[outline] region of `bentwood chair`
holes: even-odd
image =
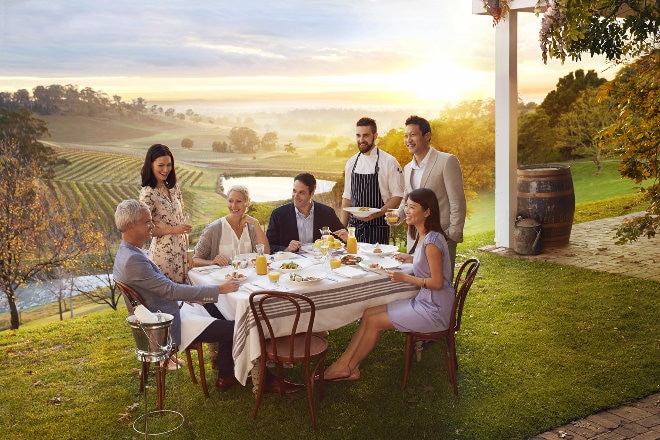
[[[315,376],[318,376],[319,392],[319,398],[323,398],[325,356],[328,348],[328,340],[313,332],[313,327],[315,315],[315,303],[307,297],[299,294],[275,291],[259,291],[251,294],[249,298],[250,307],[258,331],[261,349],[259,381],[253,415],[255,420],[263,396],[266,379],[266,364],[269,360],[277,363],[280,393],[284,396],[284,363],[304,363],[305,383],[312,427],[316,431],[316,423],[314,401],[314,394]],[[276,337],[273,328],[277,328],[273,321],[277,317],[287,316],[291,321],[291,325],[286,325],[287,332],[285,336]]]
[[[403,381],[401,387],[402,390],[406,388],[411,364],[411,360],[416,343],[425,341],[434,342],[440,345],[440,340],[444,341],[445,354],[449,376],[451,382],[453,387],[454,394],[458,395],[457,373],[458,367],[455,344],[455,335],[460,329],[462,313],[467,294],[476,276],[480,264],[479,260],[475,258],[471,258],[464,262],[459,271],[454,282],[456,293],[450,318],[449,328],[444,331],[428,333],[412,332],[406,332],[405,359]]]
[[[188,364],[188,368],[191,380],[194,384],[198,384],[194,370],[190,350],[196,350],[198,355],[200,375],[200,380],[203,392],[207,399],[209,395],[207,386],[204,366],[202,344],[201,342],[193,342],[186,349],[186,355]],[[115,283],[124,296],[128,306],[134,308],[140,304],[144,305],[144,301],[140,294],[132,288],[125,284],[115,280]],[[164,400],[165,388],[165,375],[167,368],[162,368],[156,365],[156,384],[158,395],[157,403],[159,411]],[[147,379],[150,367],[150,362],[142,362],[142,366],[140,378],[140,392],[143,392]]]

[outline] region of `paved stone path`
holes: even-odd
[[[650,240],[644,237],[631,244],[617,245],[614,237],[616,228],[626,216],[622,216],[573,225],[568,246],[545,249],[541,254],[534,256],[520,256],[509,248],[490,246],[485,247],[480,250],[493,252],[512,257],[526,258],[532,261],[545,261],[574,266],[612,273],[618,273],[649,280],[660,281],[660,236]]]
[[[660,282],[660,236],[650,240],[644,237],[632,244],[616,245],[614,236],[616,228],[625,216],[582,223],[573,226],[568,246],[544,250],[541,254],[534,256],[520,256],[511,249],[494,246],[487,246],[479,250],[493,252],[512,257],[528,259],[532,261],[545,261],[631,276]],[[660,440],[660,392],[637,401],[632,402],[617,408],[609,409],[534,436],[529,440],[555,440],[559,439],[574,440]]]

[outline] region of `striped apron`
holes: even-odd
[[[378,165],[379,151],[377,147],[377,159],[375,167],[375,172],[372,174],[356,174],[355,169],[361,153],[358,154],[351,173],[351,206],[362,207],[382,208],[384,205],[378,182],[378,175],[379,169]],[[356,237],[358,242],[388,244],[389,240],[390,229],[385,220],[384,216],[365,222],[357,219],[351,214],[349,218],[349,225],[356,228]]]

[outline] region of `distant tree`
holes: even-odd
[[[269,131],[264,134],[261,140],[261,146],[264,151],[274,151],[277,147],[278,137],[277,132]]]
[[[68,272],[67,272],[57,267],[47,273],[46,271],[41,271],[36,277],[45,289],[47,291],[54,297],[58,304],[59,319],[63,322],[63,314],[66,310],[66,300],[72,298],[74,290],[75,282],[74,277]],[[71,315],[73,315],[73,310],[71,310]]]
[[[229,150],[229,146],[227,142],[225,141],[214,141],[212,144],[212,149],[213,151],[223,153],[228,151]]]
[[[269,204],[265,203],[254,202],[249,206],[247,214],[257,219],[262,226],[263,227],[268,224],[272,212],[275,207]]]
[[[30,97],[30,93],[25,89],[20,89],[13,93],[12,100],[15,107],[13,108],[18,108],[29,109],[31,104]]]
[[[557,153],[554,148],[555,140],[554,130],[550,125],[550,118],[546,112],[542,107],[538,106],[534,110],[521,112],[518,119],[518,164],[522,165],[538,163],[544,163],[552,161],[557,157]]]
[[[174,108],[169,108],[165,110],[164,114],[168,117],[174,117],[174,116],[176,112]]]
[[[287,153],[295,154],[296,152],[296,148],[290,140],[284,147],[284,151]]]
[[[377,141],[378,147],[395,157],[401,166],[403,166],[410,161],[411,155],[404,143],[404,128],[399,129],[391,129],[384,136],[379,136]],[[351,155],[355,153],[357,149],[355,143],[352,143],[347,146],[347,150]]]
[[[75,285],[77,291],[83,294],[92,301],[97,304],[106,304],[114,310],[117,310],[121,297],[121,293],[114,282],[112,275],[115,255],[111,246],[112,240],[106,235],[100,245],[102,248],[99,253],[94,255],[90,254],[85,257],[82,267],[96,279],[102,283],[104,287],[93,290],[83,289]]]
[[[572,103],[567,112],[562,114],[556,126],[556,146],[570,152],[571,158],[577,158],[584,157],[589,158],[593,161],[597,168],[596,174],[599,175],[602,171],[602,156],[599,144],[599,133],[614,121],[614,116],[610,110],[610,103],[598,97],[596,89],[588,88],[580,93],[576,101]]]
[[[181,142],[181,147],[184,148],[188,149],[192,149],[194,144],[193,140],[189,138],[184,138]]]
[[[177,113],[176,116],[177,119],[181,120],[185,120],[185,115],[182,113]]]
[[[147,101],[143,98],[142,97],[138,97],[138,98],[132,100],[131,112],[136,119],[139,120],[142,114],[145,113],[147,105]]]
[[[14,111],[0,107],[0,142],[15,145],[19,150],[19,154],[16,156],[17,160],[27,163],[34,161],[38,163],[40,172],[44,173],[39,177],[48,178],[53,176],[55,166],[66,162],[58,158],[54,150],[50,147],[45,145],[37,140],[49,135],[46,122],[35,117],[33,113],[26,109],[18,109]]]
[[[256,131],[247,127],[233,127],[230,131],[229,136],[229,140],[232,146],[233,151],[244,153],[252,153],[256,151],[260,141]]]
[[[588,88],[596,88],[607,81],[603,78],[598,78],[596,71],[590,70],[585,74],[582,68],[566,75],[558,80],[556,88],[547,94],[540,106],[548,116],[550,127],[554,127],[557,123],[561,114],[567,111],[572,103],[576,101],[580,92]]]
[[[454,154],[460,162],[463,176],[465,193],[468,200],[475,198],[479,190],[492,188],[494,183],[495,154],[494,149],[494,114],[480,117],[462,116],[455,117],[450,112],[446,115],[437,120],[431,120],[432,135],[431,143],[436,149]]]
[[[645,215],[630,221],[624,221],[617,231],[619,242],[635,241],[641,236],[654,237],[660,227],[660,80],[660,50],[655,50],[619,72],[614,80],[607,83],[601,90],[602,95],[608,97],[613,106],[613,112],[616,116],[614,122],[601,132],[600,147],[622,158],[618,168],[622,176],[644,186],[640,190],[649,204]]]
[[[0,173],[3,177],[0,181],[0,290],[6,295],[10,311],[11,329],[19,328],[19,317],[15,299],[16,290],[34,278],[38,273],[56,268],[69,270],[78,265],[82,256],[93,250],[102,241],[99,232],[93,227],[88,214],[84,214],[82,209],[72,209],[59,203],[57,197],[39,177],[44,174],[37,161],[22,157],[22,151],[15,142],[4,140],[0,142]]]

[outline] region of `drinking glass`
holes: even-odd
[[[398,209],[388,209],[386,216],[386,221],[390,228],[390,235],[393,245],[396,245],[395,234],[395,228],[399,219],[399,214]]]
[[[273,285],[277,285],[279,281],[281,273],[278,271],[270,270],[267,275],[269,280]]]

